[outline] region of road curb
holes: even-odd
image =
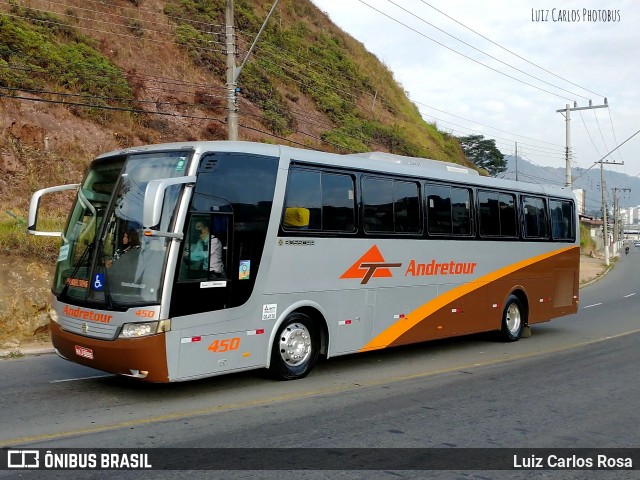
[[[616,265],[612,263],[599,275],[591,280],[587,282],[580,284],[579,286],[580,290],[582,288],[593,284],[605,277],[615,266]]]

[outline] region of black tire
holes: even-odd
[[[526,312],[520,300],[514,295],[510,295],[507,300],[503,312],[500,335],[500,339],[506,342],[513,342],[519,340],[526,322]]]
[[[305,377],[314,367],[318,359],[320,348],[320,341],[319,330],[308,316],[300,313],[293,313],[287,317],[280,327],[272,345],[271,360],[269,370],[274,377],[284,380],[292,380]]]

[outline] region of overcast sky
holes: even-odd
[[[594,0],[564,1],[517,0],[312,0],[335,24],[360,41],[388,67],[429,122],[435,122],[439,129],[459,136],[479,133],[494,140],[503,154],[512,154],[518,141],[518,152],[537,165],[565,168],[564,149],[566,142],[565,117],[555,111],[577,102],[578,107],[602,105],[606,96],[609,108],[571,112],[571,141],[574,167],[587,168],[640,129],[640,2],[633,0],[616,1]],[[640,137],[639,133],[606,160],[624,162],[624,166],[607,166],[610,170],[631,175],[640,174]]]

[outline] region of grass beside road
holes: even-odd
[[[0,211],[0,255],[9,256],[14,256],[42,261],[50,264],[56,260],[60,245],[60,237],[53,237],[39,236],[28,234],[26,230],[26,220],[17,214],[9,210]],[[39,219],[38,228],[43,231],[61,231],[66,221],[66,216],[56,215],[55,216],[43,217]]]

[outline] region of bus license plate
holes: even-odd
[[[94,359],[93,352],[91,349],[84,347],[81,346],[75,345],[75,351],[78,356],[89,359],[93,360]]]

